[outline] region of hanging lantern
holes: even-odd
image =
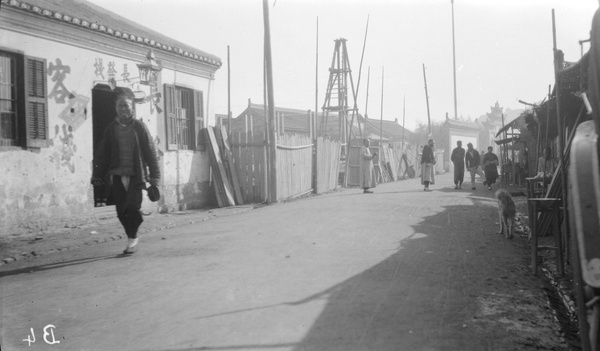
[[[155,86],[157,85],[158,75],[162,68],[157,62],[152,49],[147,53],[145,62],[137,65],[139,72],[140,84],[144,85]]]

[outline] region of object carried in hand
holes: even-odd
[[[154,185],[152,185],[146,188],[147,194],[148,197],[150,201],[155,202],[159,200],[161,195],[159,189]]]

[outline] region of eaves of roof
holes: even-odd
[[[11,0],[0,0],[2,7],[9,6],[13,9],[26,12],[70,24],[91,32],[97,32],[109,35],[127,41],[145,45],[151,48],[165,51],[218,68],[222,65],[220,58],[177,41],[151,29],[138,24],[117,14],[84,0],[29,0],[25,1]]]

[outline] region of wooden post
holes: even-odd
[[[506,150],[506,143],[502,145],[500,145],[501,157],[500,156],[501,164],[502,183],[505,183],[507,186],[509,183],[507,178],[506,180],[505,174],[506,172],[504,166],[506,163],[506,157],[507,159]],[[505,126],[504,119],[504,114],[502,112],[501,116],[502,128],[503,130]],[[505,138],[506,140],[506,131],[504,131],[502,136],[504,140]]]
[[[515,157],[515,153],[514,146],[515,148],[514,139],[513,137],[512,152],[512,166],[513,182],[516,186],[517,185],[516,170]],[[514,136],[514,129],[515,128],[511,127],[511,136]]]
[[[316,120],[318,112],[318,59],[318,38],[319,38],[318,34],[319,28],[318,18],[317,16],[316,31],[316,44],[315,65],[315,116],[315,121],[314,134],[312,134],[316,137],[317,132],[316,127]]]
[[[357,115],[358,110],[358,105],[357,98],[360,85],[362,66],[364,55],[366,45],[367,33],[368,32],[369,16],[368,15],[364,39],[363,46],[359,68],[359,73],[357,83],[356,90],[353,90],[353,94],[354,102],[351,122],[350,127],[351,135],[352,133],[353,124],[354,120],[354,116]],[[362,128],[357,116],[359,132],[362,138]],[[349,151],[349,145],[348,148]]]
[[[231,139],[232,127],[232,115],[230,101],[230,48],[228,44],[227,49],[227,72],[228,76],[227,87],[227,95],[228,117],[228,138]]]
[[[552,9],[552,19],[553,41],[554,64],[555,80],[556,117],[557,121],[558,137],[558,144],[559,164],[563,169],[560,173],[561,174],[563,209],[563,222],[564,228],[569,228],[569,216],[567,203],[568,195],[567,173],[565,168],[565,159],[564,155],[565,151],[564,147],[565,143],[565,138],[564,127],[561,118],[560,93],[561,87],[559,77],[559,73],[561,69],[560,65],[563,63],[558,60],[558,52],[556,38],[556,26],[554,9]],[[568,257],[569,253],[567,252],[567,256],[566,260],[568,261]]]
[[[381,100],[381,104],[380,108],[381,112],[380,119],[380,134],[379,151],[381,154],[382,148],[382,144],[383,124],[383,106],[384,78],[384,67],[382,67],[382,81]],[[378,160],[380,160],[382,156],[378,154]]]
[[[456,121],[457,119],[457,98],[456,77],[456,65],[455,44],[455,35],[454,14],[454,0],[451,0],[452,14],[452,31],[453,61],[454,93],[454,115]]]
[[[402,128],[403,126],[402,135],[402,153],[404,153],[405,141],[405,94],[403,97],[403,121]]]
[[[427,109],[428,122],[429,138],[431,138],[432,134],[431,130],[430,113],[428,97],[427,83],[426,78],[425,67],[423,63],[422,68],[423,66],[423,72],[425,88],[426,101]]]
[[[365,112],[365,128],[368,117],[367,111],[368,109],[369,89],[370,77],[370,66],[368,67],[367,86],[366,93]],[[361,137],[363,136],[361,132]]]
[[[275,108],[273,86],[273,75],[271,49],[270,30],[268,0],[263,0],[264,32],[264,51],[266,72],[267,106],[267,115],[270,122],[269,135],[270,135],[269,142],[270,159],[269,162],[269,196],[268,203],[275,203],[278,201],[277,192],[277,164],[276,160],[277,142],[277,135],[275,129]]]

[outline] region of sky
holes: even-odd
[[[598,6],[598,0],[455,0],[453,7],[450,0],[269,0],[275,106],[306,110],[320,109],[324,103],[336,39],[345,38],[359,112],[375,119],[396,120],[410,130],[428,121],[423,64],[425,68],[431,122],[439,122],[454,117],[454,99],[452,13],[454,7],[457,110],[459,119],[474,119],[484,115],[498,102],[501,107],[514,110],[526,108],[518,99],[531,103],[541,101],[554,81],[553,60],[552,10],[555,10],[557,47],[564,52],[566,61],[578,61],[581,56],[580,40],[588,39],[593,15]],[[220,57],[223,64],[216,74],[211,90],[211,102],[214,113],[227,115],[228,97],[228,66],[230,71],[231,110],[234,118],[247,107],[248,99],[259,104],[264,103],[263,68],[264,28],[263,1],[257,0],[89,0],[94,3],[200,50]],[[209,123],[214,124],[214,116],[209,116]],[[229,66],[227,60],[228,46],[230,54]],[[590,44],[583,44],[584,53]],[[364,44],[364,58],[360,64]]]

